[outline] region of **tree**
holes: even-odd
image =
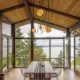
[[[15,44],[16,48],[15,53],[16,51],[16,59],[17,57],[16,62],[16,66],[21,66],[22,64],[23,62],[24,64],[24,66],[28,66],[30,62],[30,59],[31,55],[30,57],[31,53],[31,40],[29,39],[16,39]],[[37,46],[36,45],[35,43],[34,48],[34,60],[46,59],[46,54],[44,53],[42,48]],[[21,32],[21,31],[19,27],[16,31],[16,37],[22,37],[23,35]],[[31,36],[30,32],[28,35]],[[36,40],[35,39],[35,41],[36,41]]]

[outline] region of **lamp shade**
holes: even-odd
[[[44,12],[43,9],[39,9],[37,12],[38,17],[39,16],[42,16]]]
[[[36,32],[36,29],[34,28],[32,28],[32,32]]]
[[[51,28],[48,24],[46,27],[45,25],[45,31],[47,32],[51,32]]]

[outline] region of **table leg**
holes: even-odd
[[[31,80],[31,74],[29,74],[29,80]]]

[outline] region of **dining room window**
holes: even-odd
[[[49,60],[49,39],[34,39],[34,60],[38,61],[41,60],[45,60],[43,61]]]
[[[30,65],[31,57],[31,25],[29,24],[17,27],[17,25],[16,23],[15,30],[15,67],[28,67],[29,63]]]
[[[75,37],[75,70],[80,73],[80,37],[78,36],[79,37]]]
[[[1,68],[4,74],[5,73],[8,71],[9,71],[9,69],[13,67],[12,60],[12,43],[11,30],[11,25],[7,23],[2,23],[2,68]]]
[[[51,39],[51,62],[54,68],[55,67],[64,67],[64,58],[63,45],[63,39]]]

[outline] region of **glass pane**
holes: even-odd
[[[8,56],[9,63],[9,67],[12,67],[12,39],[9,39],[9,58]]]
[[[40,61],[38,60],[46,60],[46,58],[49,58],[49,47],[43,47],[35,46],[34,49],[34,60]]]
[[[34,32],[34,36],[37,37],[65,37],[66,35],[67,34],[62,31],[52,28],[51,27],[51,32],[46,32],[45,27],[47,24],[45,25],[41,25],[42,27],[42,29],[40,29],[40,24],[35,23],[34,26],[36,30],[36,32]],[[54,24],[53,27],[56,27]]]
[[[71,57],[74,57],[74,37],[71,37]]]
[[[31,40],[29,39],[15,39],[15,54],[16,58],[15,56],[15,61],[16,65],[15,63],[16,67],[28,67],[28,66],[30,63],[31,57],[30,59],[31,55]]]
[[[7,71],[7,38],[3,37],[3,73],[6,69]]]
[[[26,37],[24,38],[29,37],[31,37],[31,25],[29,24],[19,27],[16,27],[15,33],[15,37]]]
[[[76,56],[75,62],[76,66],[75,66],[77,71],[80,71],[80,37],[76,37],[75,40],[76,44],[75,42],[76,48],[75,47],[76,55],[75,53]]]
[[[48,60],[45,58],[49,58],[49,40],[47,39],[34,39],[34,60],[39,60],[37,61],[42,60]]]
[[[51,58],[51,63],[53,67],[63,67],[64,65],[63,66],[64,61],[63,58],[53,58],[52,60]]]
[[[11,36],[11,25],[9,24],[3,23],[2,26],[2,34],[6,35]]]
[[[69,48],[69,39],[65,39],[65,67],[68,68],[69,66],[69,52],[68,54]]]
[[[63,58],[63,47],[51,47],[51,58],[59,58],[59,57]]]
[[[74,37],[71,37],[71,47],[75,46],[74,45]]]
[[[49,46],[49,40],[47,39],[34,39],[34,44],[37,46]]]
[[[71,69],[74,70],[74,58],[71,58]]]
[[[74,47],[71,47],[71,57],[74,57]]]
[[[53,47],[58,46],[59,48],[59,46],[63,47],[63,39],[51,39],[51,47],[55,46]]]

